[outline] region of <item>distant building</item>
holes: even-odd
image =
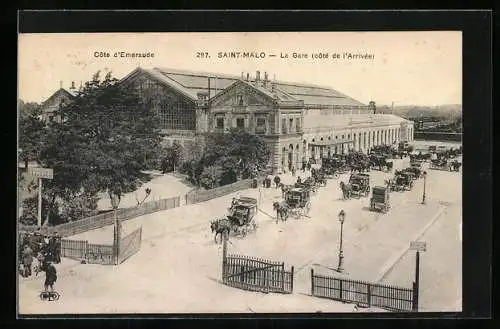
[[[270,166],[276,172],[300,168],[303,162],[313,158],[317,161],[334,153],[345,153],[350,149],[366,152],[373,146],[383,144],[394,144],[400,141],[413,141],[413,122],[391,114],[377,114],[374,101],[366,105],[329,87],[270,80],[266,71],[262,77],[257,70],[255,77],[242,73],[241,77],[223,74],[197,72],[160,68],[147,69],[137,68],[119,82],[126,86],[133,86],[150,106],[152,111],[158,112],[164,138],[171,143],[177,141],[183,145],[211,133],[225,133],[231,128],[241,129],[260,136],[268,143],[272,153]]]
[[[41,119],[45,122],[55,121],[59,121],[62,119],[57,115],[57,111],[62,106],[72,101],[77,95],[77,90],[73,81],[70,89],[63,88],[62,82],[60,82],[60,88],[46,100],[42,103],[41,108]]]

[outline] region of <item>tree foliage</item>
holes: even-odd
[[[174,142],[172,146],[165,147],[162,153],[161,169],[163,173],[174,171],[181,165],[183,158],[183,148],[178,142]]]
[[[231,184],[239,179],[245,179],[250,177],[256,172],[264,172],[267,164],[270,158],[270,152],[264,140],[257,136],[241,131],[233,130],[226,134],[215,134],[208,137],[205,149],[200,159],[188,162],[184,167],[185,172],[187,173],[193,183],[204,186],[221,185]],[[218,183],[211,183],[215,181]]]
[[[80,198],[90,198],[81,204],[91,207],[91,199],[99,192],[121,195],[136,188],[139,181],[147,177],[142,171],[148,169],[156,161],[160,147],[160,139],[158,123],[154,113],[143,103],[135,89],[122,87],[109,72],[102,81],[98,71],[91,81],[87,82],[76,98],[71,102],[60,109],[58,114],[65,120],[50,123],[45,143],[39,158],[40,163],[45,167],[54,168],[54,178],[44,183],[44,190],[48,193],[51,205],[62,199],[67,203]]]
[[[42,148],[46,132],[45,125],[38,116],[41,114],[40,108],[34,105],[31,110],[23,115],[20,115],[19,120],[19,148],[22,150],[19,154],[20,159],[25,163],[25,168],[28,168],[28,162],[38,160],[41,148]],[[29,110],[24,110],[22,111],[26,112]]]

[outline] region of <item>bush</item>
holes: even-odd
[[[221,167],[219,166],[213,165],[215,166],[211,166],[204,168],[200,178],[200,185],[208,189],[212,189],[216,187],[220,186],[221,179],[223,175],[223,171]]]
[[[98,199],[96,195],[83,193],[73,197],[69,200],[65,200],[62,204],[60,208],[60,217],[64,218],[65,221],[68,222],[79,220],[88,217],[96,215],[98,213],[97,206]]]
[[[22,215],[19,219],[20,223],[27,225],[37,225],[38,219],[38,195],[36,195],[25,199],[22,204]],[[55,225],[60,223],[63,221],[57,210],[51,209],[49,220],[49,224]],[[42,198],[42,224],[45,224],[48,212],[49,204],[48,200],[46,198]]]

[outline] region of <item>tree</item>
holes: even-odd
[[[25,162],[25,168],[27,171],[29,161],[37,161],[41,150],[45,135],[45,124],[40,120],[39,116],[41,112],[39,108],[33,108],[33,110],[28,114],[19,118],[19,146],[21,150],[19,156],[21,160]]]
[[[173,145],[165,148],[163,157],[161,165],[161,169],[163,173],[170,171],[175,171],[176,169],[181,163],[183,156],[183,148],[176,140]]]
[[[220,178],[220,184],[224,185],[232,183],[240,179],[245,179],[251,177],[255,169],[260,172],[264,172],[270,158],[270,152],[264,140],[258,136],[241,131],[233,130],[226,134],[217,134],[208,136],[205,149],[202,156],[199,160],[194,160],[185,166],[186,173],[194,183],[198,182],[205,168],[213,166],[219,168],[222,172]],[[211,169],[210,173],[216,173],[215,169]]]
[[[18,103],[18,109],[19,117],[21,118],[25,118],[31,115],[36,112],[36,113],[41,114],[41,113],[40,109],[41,105],[35,102],[24,102],[23,100],[19,100]]]
[[[134,88],[126,88],[118,84],[118,80],[111,77],[109,72],[102,81],[98,71],[73,101],[60,109],[58,115],[66,119],[62,122],[51,122],[44,147],[40,155],[41,165],[54,169],[54,178],[43,185],[52,206],[58,200],[70,200],[76,197],[93,197],[99,192],[106,192],[111,195],[121,195],[134,189],[138,183],[148,177],[143,173],[157,158],[160,147],[159,122],[154,114],[141,99]]]

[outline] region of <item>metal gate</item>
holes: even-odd
[[[293,282],[294,270],[293,265],[289,271],[285,270],[284,263],[275,262],[246,256],[236,255],[228,255],[223,261],[223,273],[222,275],[223,283],[229,286],[251,291],[286,293],[292,293],[293,289]]]
[[[118,264],[120,264],[140,250],[142,238],[142,227],[140,227],[119,241],[118,258]]]

